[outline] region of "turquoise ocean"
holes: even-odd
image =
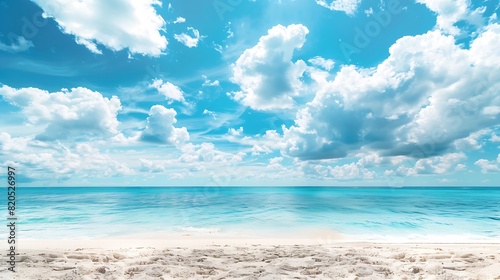
[[[287,237],[304,234],[312,236],[320,232],[336,232],[346,240],[383,241],[455,241],[500,242],[500,188],[463,187],[409,188],[278,187],[70,187],[66,188],[18,187],[16,203],[18,221],[17,234],[20,239],[43,239],[106,238],[128,235],[178,234],[250,237]]]

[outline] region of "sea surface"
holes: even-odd
[[[327,242],[337,238],[324,232],[336,232],[346,240],[409,241],[435,241],[444,242],[473,241],[482,242],[487,241],[500,242],[500,188],[469,187],[405,188],[271,187],[119,187],[26,188],[18,187],[16,203],[17,225],[17,237],[23,239],[99,238],[135,234],[178,234],[251,237],[288,237],[301,234],[320,236],[320,241]],[[6,221],[7,212],[5,208],[4,217]]]

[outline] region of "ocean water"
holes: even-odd
[[[21,188],[17,189],[18,238],[25,239],[91,238],[113,237],[118,235],[175,233],[249,237],[286,237],[305,234],[314,235],[321,232],[338,232],[345,240],[414,241],[489,241],[500,242],[500,188],[346,188],[300,187],[143,187],[111,188],[107,187],[49,188]],[[321,237],[325,243],[330,241],[328,236]]]

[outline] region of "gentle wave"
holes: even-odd
[[[302,232],[322,228],[337,232],[343,235],[371,239],[400,239],[454,236],[469,240],[498,240],[500,236],[500,188],[314,188],[276,188],[179,188],[22,188],[18,193],[19,238],[88,238],[160,231],[223,234],[245,231],[251,235],[259,235],[263,232]]]

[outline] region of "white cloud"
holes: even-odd
[[[351,65],[343,66],[332,82],[324,81],[323,86],[317,90],[316,97],[297,113],[294,126],[284,129],[284,154],[305,159],[315,159],[344,157],[363,148],[380,152],[382,156],[395,156],[400,155],[418,158],[440,155],[453,150],[453,143],[478,131],[490,128],[500,122],[500,115],[489,110],[486,114],[483,108],[500,106],[500,97],[497,93],[500,89],[500,82],[493,73],[500,73],[500,54],[497,50],[500,45],[500,25],[492,24],[484,28],[484,32],[471,42],[469,50],[455,44],[453,36],[446,36],[437,31],[432,31],[422,35],[402,37],[389,50],[390,56],[375,68],[361,68]]]
[[[268,147],[264,145],[254,145],[252,148],[252,155],[268,154],[273,152],[272,151],[269,147]]]
[[[192,27],[188,27],[187,29],[193,32],[193,37],[185,33],[178,34],[174,34],[174,38],[179,42],[183,44],[189,48],[192,48],[197,46],[200,38],[200,34],[198,30]]]
[[[0,151],[3,153],[12,151],[13,152],[21,152],[25,150],[26,150],[27,146],[31,139],[23,137],[19,137],[13,139],[10,134],[2,132],[0,132]]]
[[[464,21],[477,27],[480,27],[484,24],[485,20],[482,16],[485,8],[481,7],[474,10],[470,10],[470,0],[417,0],[418,3],[425,4],[429,9],[437,14],[437,18],[436,27],[445,32],[452,35],[458,35],[461,31],[455,24],[460,21]]]
[[[186,22],[186,19],[182,17],[177,17],[177,19],[172,23],[176,24],[178,23],[182,23]]]
[[[370,8],[364,11],[364,12],[367,17],[373,15],[373,11],[374,12],[372,7],[370,7]]]
[[[228,34],[226,38],[228,39],[234,37],[234,33],[231,29],[231,22],[227,22],[229,23],[227,24],[225,29],[226,29],[227,34]]]
[[[163,80],[159,79],[154,79],[152,85],[151,83],[149,87],[154,88],[156,88],[160,94],[164,95],[167,100],[184,102],[185,101],[183,92],[180,88],[173,84],[169,82],[164,82]]]
[[[10,45],[0,42],[0,51],[13,52],[20,52],[25,51],[34,46],[32,42],[28,40],[21,36],[20,36],[15,39],[15,42],[11,42],[11,44]]]
[[[77,44],[83,45],[89,50],[93,53],[98,54],[102,54],[102,51],[99,49],[98,49],[97,45],[89,40],[83,38],[79,38],[77,37],[75,41],[76,41]]]
[[[252,137],[248,136],[243,136],[243,128],[241,127],[238,129],[229,128],[227,135],[223,138],[230,142],[238,143],[242,145],[247,145],[252,147],[251,151],[256,155],[263,153],[269,153],[282,147],[282,139],[278,133],[274,130],[269,130],[263,135],[253,135]]]
[[[230,128],[229,127],[228,133],[229,135],[234,136],[238,136],[242,135],[243,131],[243,127],[239,127],[238,129]]]
[[[305,42],[305,38],[309,31],[306,27],[300,24],[293,24],[286,27],[278,25],[268,30],[268,34],[260,38],[257,45],[245,51],[232,66],[233,75],[231,79],[233,82],[239,85],[242,91],[233,93],[233,98],[245,105],[257,110],[268,110],[290,108],[294,105],[293,97],[299,95],[299,90],[302,85],[300,78],[306,68],[304,61],[300,60],[294,63],[291,60],[295,49],[300,49]]]
[[[228,160],[227,156],[228,154],[215,149],[214,143],[205,142],[200,145],[194,145],[190,143],[182,147],[181,150],[183,153],[180,158],[179,158],[181,162],[191,163],[198,162],[196,163],[203,162],[225,162]]]
[[[482,113],[486,115],[490,115],[494,116],[500,113],[500,106],[488,106],[483,108]]]
[[[213,44],[214,50],[221,54],[222,54],[223,50],[223,47],[220,45],[213,42]]]
[[[378,153],[374,152],[370,152],[365,154],[361,153],[355,156],[359,157],[358,164],[359,165],[363,167],[370,167],[379,166],[379,165],[384,163],[388,163],[388,159],[386,158],[381,157]]]
[[[478,141],[491,131],[488,129],[484,129],[479,131],[472,133],[467,137],[459,139],[454,142],[454,146],[455,146],[457,150],[477,150],[481,148],[483,144]]]
[[[139,160],[141,163],[140,171],[143,172],[158,173],[165,172],[168,168],[168,164],[157,162],[159,161],[154,161],[141,158]]]
[[[282,157],[273,157],[275,158],[271,158],[269,161],[269,163],[270,165],[277,164],[283,161],[284,158]]]
[[[111,99],[102,96],[99,92],[92,91],[86,88],[78,87],[70,90],[64,89],[62,91],[50,93],[47,91],[35,88],[26,88],[16,89],[5,85],[0,88],[0,93],[6,101],[15,106],[21,108],[21,111],[27,119],[29,124],[46,127],[44,132],[36,137],[41,140],[47,140],[62,139],[70,137],[102,137],[107,138],[118,134],[118,125],[117,114],[121,107],[120,101],[115,95]]]
[[[247,154],[243,152],[231,153],[218,150],[213,143],[208,142],[204,142],[198,145],[188,143],[177,148],[181,151],[181,155],[175,155],[170,158],[164,159],[140,159],[141,163],[141,171],[153,173],[167,173],[171,176],[178,177],[179,172],[190,177],[201,176],[206,179],[210,177],[210,181],[217,177],[224,176],[227,169],[242,161]],[[236,176],[236,173],[231,174]]]
[[[356,163],[349,163],[351,164],[346,164],[341,166],[337,166],[330,168],[329,172],[334,178],[345,179],[352,179],[357,178],[355,179],[363,178],[367,179],[375,177],[374,176],[374,172],[370,171],[369,170],[360,168]]]
[[[341,165],[336,165],[332,166],[325,163],[321,163],[308,161],[297,161],[296,164],[299,172],[308,177],[326,179],[333,179],[341,181],[346,181],[357,180],[364,179],[362,180],[371,179],[375,177],[375,173],[369,170],[361,165],[357,162],[349,163]]]
[[[402,165],[397,168],[394,173],[400,176],[414,176],[420,174],[443,174],[457,170],[463,169],[459,163],[467,158],[464,153],[451,153],[441,156],[437,156],[432,158],[428,158],[420,159],[415,162],[414,166],[410,167]]]
[[[493,134],[492,132],[490,141],[493,142],[500,142],[500,136],[499,136],[494,133]]]
[[[481,168],[481,172],[484,173],[496,172],[500,171],[500,153],[495,161],[491,161],[484,159],[480,159],[474,163],[478,166]]]
[[[162,5],[159,0],[145,0],[141,1],[129,0],[85,1],[51,0],[32,0],[44,10],[44,17],[53,17],[64,33],[71,34],[76,37],[76,42],[85,46],[94,53],[101,53],[96,44],[101,44],[114,51],[126,49],[131,53],[154,56],[159,56],[167,46],[167,40],[160,32],[164,30],[165,21],[155,10],[154,5]]]
[[[180,145],[189,140],[189,133],[185,127],[179,128],[174,127],[174,125],[177,121],[176,116],[177,112],[173,109],[168,109],[160,105],[155,105],[151,107],[146,126],[140,137],[142,141],[164,144]]]
[[[113,159],[109,154],[101,154],[99,150],[86,143],[80,143],[76,145],[75,150],[76,158],[80,161],[76,164],[73,172],[82,172],[87,173],[87,176],[91,176],[93,177],[101,175],[102,176],[125,175],[130,175],[134,173],[128,166],[118,161]],[[67,151],[71,154],[71,151]]]
[[[308,62],[315,66],[320,67],[328,71],[330,71],[334,66],[334,61],[330,59],[326,59],[322,57],[316,56],[316,57],[309,59]]]
[[[204,115],[210,115],[214,120],[217,119],[217,114],[215,112],[205,109],[203,112]]]
[[[217,80],[212,81],[207,78],[207,76],[203,75],[202,74],[202,79],[203,77],[204,81],[202,85],[203,87],[212,86],[219,86],[220,84],[221,83]]]
[[[344,12],[349,15],[353,15],[356,11],[358,7],[361,2],[361,0],[333,0],[330,4],[325,0],[316,0],[316,3],[320,5],[333,11],[339,11]]]
[[[270,170],[271,172],[276,174],[278,171],[278,173],[281,171],[286,171],[286,168],[280,163],[283,161],[283,157],[274,157],[269,160],[269,163],[266,168]]]
[[[6,149],[5,141],[0,140],[2,144],[2,153],[7,152],[6,156],[13,165],[20,166],[25,170],[30,170],[28,177],[41,180],[67,180],[75,177],[82,178],[96,178],[124,175],[129,175],[135,173],[128,166],[114,159],[109,154],[102,154],[99,150],[88,143],[78,143],[68,147],[59,142],[49,146],[44,146],[38,143],[31,138],[21,151]],[[13,138],[12,141],[17,142],[25,142],[26,138]]]

